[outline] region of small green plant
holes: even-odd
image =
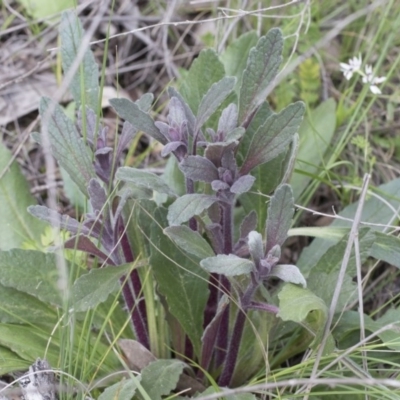
[[[42,133],[33,135],[39,143],[49,143],[53,156],[88,200],[87,212],[80,221],[43,206],[29,206],[30,214],[70,233],[62,239],[64,248],[83,251],[95,257],[99,267],[86,272],[83,258],[20,249],[0,252],[0,283],[25,303],[31,302],[44,322],[36,336],[34,350],[46,348],[48,361],[63,368],[63,358],[53,340],[49,346],[44,338],[53,326],[55,313],[64,313],[61,318],[76,319],[75,332],[79,337],[85,326],[95,325],[101,334],[90,333],[87,342],[71,350],[73,360],[84,360],[87,349],[93,347],[101,356],[90,355],[87,377],[94,378],[103,353],[109,362],[100,373],[110,372],[118,362],[101,339],[103,331],[112,332],[113,343],[124,333],[122,323],[105,327],[96,321],[95,307],[111,307],[108,297],[121,291],[135,337],[152,361],[141,369],[141,376],[109,387],[100,396],[105,400],[126,389],[128,398],[138,389],[141,398],[159,400],[175,389],[184,390],[193,385],[181,382],[181,377],[230,388],[242,384],[250,378],[262,381],[271,373],[274,379],[284,375],[279,368],[307,350],[316,355],[322,340],[326,357],[336,358],[335,339],[338,348],[348,348],[359,336],[359,323],[355,324],[353,311],[342,313],[345,306],[356,299],[353,280],[356,270],[355,254],[351,254],[335,310],[334,331],[324,338],[324,329],[348,240],[349,226],[348,222],[326,229],[291,228],[295,210],[294,199],[300,196],[319,167],[306,160],[316,142],[322,153],[327,149],[334,130],[335,121],[329,121],[329,132],[319,138],[322,123],[326,129],[326,115],[334,116],[335,104],[329,100],[310,112],[311,119],[301,125],[305,109],[303,102],[296,102],[275,113],[266,100],[271,91],[282,60],[283,37],[280,29],[273,29],[259,39],[254,32],[243,35],[220,57],[212,50],[202,50],[178,88],[170,87],[167,121],[155,121],[150,113],[154,95],[147,93],[135,102],[124,99],[112,99],[111,104],[124,123],[114,147],[108,144],[106,129],[97,113],[100,93],[98,68],[90,51],[86,51],[82,63],[71,84],[71,91],[79,111],[76,125],[57,103],[47,98],[41,100]],[[124,152],[139,132],[144,132],[164,146],[160,154],[168,159],[163,174],[157,175],[146,170],[124,166]],[[371,256],[399,265],[399,240],[367,227],[358,232],[361,263]],[[82,36],[82,27],[73,12],[63,13],[61,29],[63,68],[66,74],[73,66]],[[297,265],[280,264],[282,247],[289,235],[319,236],[301,255]],[[20,334],[17,346],[11,339],[26,328],[0,323],[0,344],[27,361]],[[395,310],[376,321],[366,318],[366,328],[387,343],[395,337],[395,329],[380,333],[385,324],[399,319]],[[62,298],[57,287],[57,262],[64,259],[69,276],[68,292]],[[365,205],[366,219],[374,222],[386,217],[370,199]],[[298,131],[310,139],[300,150],[303,165],[295,163],[299,142]],[[36,266],[37,276],[27,276],[24,269],[27,261]],[[398,184],[381,189],[396,197]],[[34,323],[34,317],[25,311],[23,322]],[[30,350],[29,359],[43,356]],[[352,205],[345,213],[348,217],[355,213]],[[190,373],[181,359],[192,365]],[[241,60],[236,69],[230,61]],[[371,76],[369,84],[381,83]],[[214,389],[210,388],[203,394],[212,394]],[[386,345],[392,349],[397,348],[395,343]],[[8,320],[0,313],[1,323]],[[399,203],[390,198],[394,208]]]

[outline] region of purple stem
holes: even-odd
[[[222,387],[230,385],[233,375],[235,368],[241,340],[245,324],[246,318],[246,312],[251,303],[251,300],[257,288],[257,284],[252,282],[249,285],[240,302],[241,306],[237,313],[235,324],[233,330],[232,336],[230,340],[228,351],[226,358],[224,367],[218,383]]]
[[[142,293],[142,287],[138,271],[135,269],[131,271],[128,280],[123,287],[123,293],[126,304],[131,315],[134,328],[138,341],[148,349],[150,349],[149,338],[147,324],[147,313],[144,299],[139,300]],[[134,261],[134,257],[122,222],[120,225],[121,239],[120,244],[122,248],[126,262],[129,263]]]

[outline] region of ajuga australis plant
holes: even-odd
[[[157,284],[156,290],[169,318],[172,343],[164,343],[182,356],[195,361],[198,366],[198,378],[207,370],[224,387],[232,384],[247,320],[253,316],[276,315],[280,310],[273,295],[276,282],[273,278],[305,286],[305,280],[295,265],[279,265],[282,246],[286,239],[294,211],[292,191],[286,182],[293,168],[298,129],[304,114],[304,106],[302,102],[293,103],[276,115],[266,101],[282,60],[283,37],[280,29],[271,29],[249,52],[245,68],[237,77],[226,76],[216,53],[210,50],[202,51],[179,90],[169,87],[168,122],[154,121],[150,113],[153,96],[147,93],[135,102],[120,98],[109,101],[117,113],[125,122],[115,147],[108,146],[106,131],[95,112],[99,90],[93,71],[98,71],[89,50],[83,59],[84,73],[90,73],[90,79],[84,75],[84,86],[77,73],[71,90],[78,105],[82,105],[76,126],[59,106],[48,99],[42,99],[40,112],[47,125],[50,145],[54,156],[89,200],[89,211],[80,222],[42,206],[32,206],[29,210],[33,215],[70,232],[74,236],[64,243],[65,247],[84,251],[97,257],[104,269],[132,262],[139,256],[137,237],[129,228],[130,224],[139,229],[144,246],[140,257],[145,257]],[[144,170],[121,166],[125,150],[137,132],[144,132],[163,145],[161,156],[172,157],[173,174],[160,176]],[[122,291],[137,340],[148,349],[153,350],[149,330],[146,298],[143,294],[144,275],[135,268],[128,277],[121,276]],[[260,174],[268,174],[268,165],[275,165],[273,181],[278,183],[269,202],[266,221],[260,221],[256,211],[250,209],[246,214],[242,205]],[[64,29],[81,32],[71,13],[63,15]],[[63,57],[72,49],[67,37],[63,39]],[[65,72],[71,67],[70,57],[64,57],[63,64]],[[178,188],[180,179],[184,182],[183,190]],[[261,233],[256,230],[257,226],[265,227]],[[139,211],[131,212],[134,204]],[[234,215],[242,215],[240,222]]]

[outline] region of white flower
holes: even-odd
[[[347,80],[350,80],[353,75],[354,72],[356,72],[360,71],[362,60],[361,55],[359,55],[359,57],[354,56],[353,58],[349,59],[349,63],[340,63],[340,68],[344,75]]]
[[[372,93],[377,94],[381,94],[381,91],[376,85],[381,83],[385,81],[387,77],[374,77],[373,75],[372,66],[370,65],[366,65],[365,68],[365,73],[362,78],[363,83],[368,84],[370,85],[370,89]]]

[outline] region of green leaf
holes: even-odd
[[[313,339],[310,346],[314,348],[318,345],[322,337],[323,330],[327,319],[328,311],[327,307],[323,300],[318,297],[309,290],[290,283],[284,285],[278,296],[279,300],[279,306],[280,312],[276,315],[284,321],[291,321],[304,324],[313,334]]]
[[[30,367],[30,362],[26,360],[21,359],[18,355],[6,347],[0,346],[0,361],[1,359],[0,368],[0,375],[4,375],[11,372],[18,371],[26,370]]]
[[[0,322],[5,323],[10,323],[19,324],[31,322],[32,323],[46,323],[55,324],[57,321],[57,315],[51,307],[40,301],[35,297],[23,292],[17,290],[11,287],[0,285]]]
[[[376,197],[372,197],[365,201],[362,212],[361,221],[368,223],[382,224],[383,226],[370,227],[372,229],[382,231],[385,224],[390,223],[393,217],[393,209],[400,209],[400,178],[391,181],[374,189],[379,195],[388,204],[394,208],[392,209]],[[296,265],[304,272],[306,276],[310,268],[316,264],[326,251],[338,241],[337,239],[327,240],[326,238],[322,239],[317,238],[308,247],[304,249]],[[353,220],[359,202],[355,202],[347,207],[339,213],[339,216]],[[352,222],[341,219],[335,219],[329,228],[345,228],[350,229]],[[378,250],[374,243],[371,249],[371,256],[374,256],[373,252]],[[379,258],[381,253],[378,253],[376,258]]]
[[[258,165],[266,163],[276,157],[285,150],[292,140],[295,133],[297,132],[305,111],[304,103],[297,102],[290,105],[279,113],[271,115],[257,130],[254,134],[251,140],[248,151],[240,171],[241,175],[247,174]]]
[[[164,137],[156,126],[153,120],[150,115],[143,111],[141,109],[137,104],[127,99],[123,98],[115,98],[109,100],[110,103],[120,117],[129,122],[134,128],[147,134],[159,142],[163,144],[167,144],[167,139]]]
[[[179,378],[183,371],[185,365],[182,361],[176,360],[158,360],[153,362],[143,369],[141,373],[141,384],[151,399],[152,400],[162,400],[162,396],[168,395],[176,388]]]
[[[43,233],[45,225],[40,221],[30,215],[27,211],[27,207],[32,204],[37,203],[30,193],[28,185],[17,164],[14,161],[8,169],[7,166],[11,159],[11,155],[5,146],[0,142],[0,174],[3,175],[0,179],[0,227],[0,250],[7,250],[22,246],[24,242],[40,243],[40,235]]]
[[[98,398],[98,400],[131,400],[135,393],[137,388],[137,384],[132,378],[127,380],[123,380],[112,385],[106,388],[102,394]],[[140,381],[141,377],[137,375],[136,379]]]
[[[294,265],[290,265],[280,264],[282,265],[277,265],[273,267],[270,273],[270,276],[276,277],[286,282],[295,284],[299,284],[306,288],[307,284],[305,279],[298,268]]]
[[[282,60],[283,36],[280,29],[274,28],[269,31],[266,35],[260,38],[255,48],[251,48],[247,61],[246,69],[243,73],[242,84],[240,89],[239,104],[239,125],[246,121],[258,106],[266,99],[271,83],[275,77]]]
[[[232,254],[227,255],[219,254],[219,255],[212,257],[207,258],[202,260],[200,264],[204,269],[211,273],[215,273],[222,274],[226,276],[235,276],[239,275],[248,274],[254,269],[254,265],[252,261],[245,259],[239,257]]]
[[[174,192],[162,178],[152,173],[139,169],[128,167],[120,167],[117,171],[116,178],[120,180],[134,183],[137,186],[143,188],[148,189],[173,196],[175,196]]]
[[[201,101],[198,108],[197,117],[196,131],[201,128],[211,115],[219,108],[222,103],[228,96],[232,91],[236,81],[235,77],[224,77],[219,81],[213,84],[204,96]]]
[[[42,22],[49,24],[53,24],[59,19],[58,16],[49,19],[47,18],[51,16],[56,15],[65,10],[75,7],[75,0],[60,0],[56,1],[50,0],[18,0],[18,3],[25,7],[27,13],[35,20],[45,20]]]
[[[376,240],[373,245],[371,249],[371,256],[375,258],[386,262],[399,268],[400,268],[400,238],[394,236],[379,232],[375,232]]]
[[[26,326],[7,324],[0,324],[0,346],[4,346],[14,352],[20,357],[31,362],[39,357],[44,358],[45,354],[50,365],[54,366],[58,365],[59,355],[59,348],[54,344],[54,337],[50,342],[46,336],[40,334],[30,326]]]
[[[179,226],[174,226],[168,227],[164,229],[164,233],[175,243],[181,248],[188,253],[193,255],[201,259],[213,256],[214,252],[209,243],[196,231],[191,230],[190,228],[184,225]]]
[[[168,215],[168,220],[170,225],[179,225],[187,221],[194,216],[200,214],[207,209],[218,200],[217,198],[209,195],[197,194],[187,194],[177,199],[174,203],[169,206]]]
[[[329,99],[319,105],[316,109],[312,110],[303,121],[299,129],[300,143],[295,166],[296,170],[293,175],[291,180],[291,184],[293,191],[295,200],[297,200],[301,194],[308,185],[313,175],[318,174],[319,166],[324,162],[324,155],[331,143],[336,127],[336,104],[333,99]]]
[[[200,104],[203,98],[211,87],[213,83],[220,81],[225,75],[225,71],[223,65],[220,61],[216,52],[210,49],[206,49],[201,51],[198,57],[195,59],[190,68],[187,75],[184,80],[180,89],[180,92],[189,105],[190,108],[196,116]]]
[[[81,64],[81,68],[78,68],[73,78],[69,87],[75,101],[78,109],[83,101],[86,106],[93,110],[97,110],[99,101],[99,75],[98,66],[89,47],[85,51]],[[60,27],[61,51],[62,64],[65,76],[68,73],[78,55],[81,45],[84,32],[81,23],[74,10],[69,10],[62,14]]]
[[[119,279],[130,272],[132,269],[132,264],[125,264],[127,265],[105,267],[97,269],[93,269],[88,273],[78,278],[73,285],[71,297],[73,302],[73,309],[78,312],[86,311],[95,307],[99,304],[107,300],[108,296],[120,287]]]
[[[35,297],[44,302],[58,306],[62,306],[61,294],[58,288],[58,272],[56,255],[51,253],[45,253],[38,251],[14,249],[13,250],[0,252],[0,283],[5,286],[14,288],[20,291],[25,292]],[[63,259],[58,261],[66,263]]]
[[[292,223],[292,219],[294,214],[294,201],[292,191],[290,185],[284,184],[277,189],[271,199],[268,211],[268,215],[266,231],[266,254],[276,245],[282,246],[286,239],[288,231]]]
[[[83,193],[87,196],[87,187],[91,179],[96,177],[92,161],[92,156],[89,149],[84,143],[80,137],[74,123],[67,117],[60,106],[48,98],[42,98],[39,110],[43,121],[47,122],[47,127],[52,154]],[[50,110],[52,115],[47,115]]]
[[[157,209],[153,214],[155,221],[151,225],[150,233],[151,241],[151,254],[150,261],[158,286],[159,291],[165,298],[170,312],[174,315],[181,325],[184,330],[191,340],[196,354],[200,356],[201,338],[203,331],[203,315],[209,295],[208,284],[208,280],[209,274],[200,267],[197,260],[193,260],[186,255],[183,251],[179,250],[163,232],[161,226],[167,226],[166,215],[165,209]]]
[[[251,49],[256,45],[258,40],[258,36],[255,31],[251,31],[241,35],[235,40],[229,44],[225,51],[221,54],[220,59],[224,66],[227,76],[233,76],[237,78],[235,89],[238,92],[242,82],[243,72],[246,67],[248,55]]]

